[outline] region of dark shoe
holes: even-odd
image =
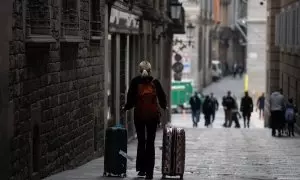
[[[145,179],[153,179],[153,175],[146,175]]]
[[[138,174],[138,176],[146,176],[146,173],[142,171],[141,170]]]

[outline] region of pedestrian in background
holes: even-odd
[[[124,112],[133,108],[134,108],[134,122],[137,135],[138,142],[136,164],[136,171],[138,171],[138,176],[146,176],[146,179],[153,179],[154,166],[155,162],[155,148],[154,144],[155,140],[157,127],[159,123],[160,119],[160,108],[166,110],[167,106],[167,102],[165,93],[159,81],[151,76],[151,64],[147,61],[142,61],[139,65],[139,69],[140,75],[136,77],[131,80],[129,89],[127,95],[127,101],[125,107],[121,109],[123,113]],[[145,132],[147,135],[147,139],[146,141]]]
[[[242,117],[240,113],[239,112],[237,100],[235,96],[233,96],[233,97],[235,101],[235,106],[233,110],[232,111],[232,120],[235,124],[235,128],[240,128],[239,118],[240,119]],[[232,124],[230,124],[229,126],[230,128]]]
[[[264,93],[262,93],[262,95],[258,98],[257,103],[257,107],[259,111],[259,118],[261,119],[263,117],[264,113],[265,99]]]
[[[198,94],[196,91],[192,97],[191,97],[189,102],[191,107],[192,115],[192,117],[193,127],[197,127],[200,120],[201,103],[201,101],[199,97],[198,98]]]
[[[228,95],[223,98],[223,100],[222,105],[224,109],[225,113],[225,123],[223,125],[224,127],[228,127],[228,126],[232,120],[232,110],[234,109],[235,105],[235,101],[231,95],[231,91],[228,91],[227,94]]]
[[[282,93],[282,89],[279,90],[274,92],[273,92],[270,97],[270,106],[271,116],[271,120],[272,136],[276,136],[276,129],[278,132],[278,136],[281,137],[284,124],[284,112],[285,106],[284,97]]]
[[[287,124],[288,130],[288,136],[294,136],[294,125],[296,121],[296,117],[298,113],[298,111],[296,106],[293,102],[293,100],[291,97],[288,101],[287,105],[286,103],[285,114],[285,120]]]
[[[215,98],[213,93],[212,92],[210,98],[213,104],[213,109],[212,118],[211,116],[212,124],[214,122],[215,118],[216,111],[218,111],[219,105],[218,100]]]
[[[245,91],[245,94],[243,98],[242,96],[240,110],[242,113],[243,118],[244,122],[244,128],[248,127],[248,128],[250,127],[250,123],[251,115],[253,111],[253,101],[251,97],[249,96],[247,91]]]
[[[204,125],[208,128],[211,123],[211,119],[212,115],[215,110],[214,109],[213,102],[209,96],[207,95],[205,98],[204,103],[203,101],[203,106],[202,110],[204,115],[205,123]]]

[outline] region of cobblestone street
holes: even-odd
[[[300,179],[300,137],[290,138],[272,138],[269,131],[265,129],[222,129],[216,128],[214,129],[186,129],[186,166],[184,178],[189,180],[198,179],[210,179],[231,180],[235,179],[248,180],[255,179],[259,180],[284,179]],[[113,178],[105,178],[101,177],[103,168],[103,157],[90,162],[85,165],[74,170],[63,172],[45,179],[48,180],[86,180],[115,179]],[[157,133],[156,148],[156,156],[155,179],[161,179],[161,153],[160,149],[162,138],[162,132]],[[136,176],[135,168],[135,163],[128,161],[128,179],[134,179]],[[135,157],[136,141],[134,141],[128,146],[129,156]]]
[[[214,128],[202,128],[203,120],[198,128],[191,128],[190,114],[182,115],[173,115],[172,120],[174,126],[180,126],[185,128],[186,132],[186,162],[184,179],[191,180],[197,180],[201,179],[206,180],[212,179],[221,180],[266,180],[279,179],[300,180],[300,137],[288,138],[273,138],[269,129],[263,129],[262,121],[258,119],[256,114],[253,115],[251,129],[225,129],[220,127],[223,121],[223,111],[220,109],[215,122]],[[114,178],[106,178],[102,177],[103,167],[103,158],[99,158],[88,163],[74,170],[63,172],[47,178],[46,180],[87,180],[116,179]],[[156,142],[156,156],[155,179],[161,179],[161,160],[162,132],[158,132]],[[135,162],[128,161],[128,177],[125,179],[136,179]],[[229,78],[217,84],[212,85],[217,97],[219,95],[218,88],[223,85],[233,83]],[[136,153],[136,141],[132,141],[128,147],[128,155],[134,158]],[[234,82],[238,85],[241,80],[237,80]],[[210,91],[211,89],[205,90]]]

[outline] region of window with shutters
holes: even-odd
[[[287,28],[286,30],[287,26],[287,14],[285,10],[283,13],[283,28],[284,26],[283,31],[283,48],[285,48],[287,43]]]
[[[280,26],[280,23],[279,25],[280,21],[280,14],[277,14],[275,17],[275,45],[278,46],[279,46],[280,42],[280,28],[279,30]]]
[[[300,31],[299,33],[300,25],[300,5],[298,5],[296,9],[297,9],[297,13],[296,18],[297,16],[296,25],[297,25],[296,27],[297,31],[296,29],[297,37],[297,43],[296,44],[299,48],[300,46]]]
[[[295,20],[296,18],[296,8],[293,8],[291,14],[292,12],[291,25],[291,32],[292,30],[291,35],[292,33],[291,37],[291,41],[292,47],[294,49],[296,43],[295,38],[296,40],[296,28],[295,30],[296,26]]]
[[[94,40],[99,40],[101,37],[101,23],[100,6],[100,1],[98,0],[92,0],[91,3],[91,19],[90,23],[91,27],[91,39]]]

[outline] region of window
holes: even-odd
[[[33,172],[39,172],[40,170],[40,157],[41,159],[40,154],[40,131],[38,125],[36,125],[33,127],[32,138],[32,160],[33,168]]]
[[[92,39],[98,39],[101,35],[101,24],[100,7],[100,0],[92,0],[91,3],[91,34]]]
[[[279,30],[280,26],[279,22],[280,24],[280,14],[277,14],[275,17],[275,45],[278,46],[279,46],[279,37],[280,39],[279,35],[280,36]]]
[[[29,24],[27,31],[27,35],[29,35],[29,36],[33,34],[36,35],[49,35],[50,33],[50,12],[48,2],[48,0],[29,0],[31,1],[27,1],[26,18],[26,22],[28,26]]]
[[[61,70],[70,70],[75,69],[75,64],[77,57],[78,49],[78,45],[74,43],[62,43],[61,46],[60,50],[61,62]]]
[[[62,0],[62,18],[63,32],[62,30],[63,35],[78,36],[79,30],[79,21],[78,0]]]
[[[296,14],[297,20],[297,24],[296,22],[297,26],[296,29],[297,29],[296,33],[297,31],[297,44],[296,42],[297,46],[300,46],[300,35],[299,31],[300,25],[300,5],[298,5],[297,8],[297,16]]]

